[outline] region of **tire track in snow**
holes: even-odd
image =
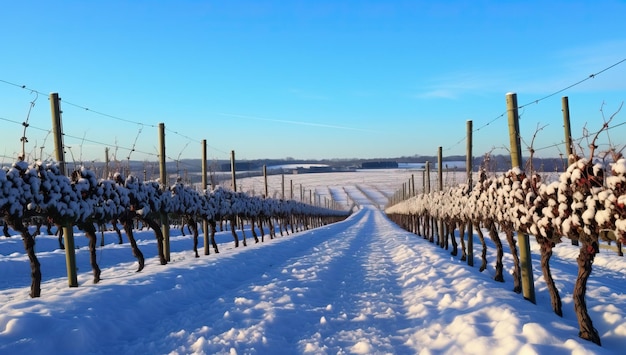
[[[342,271],[342,278],[337,286],[337,300],[332,305],[333,314],[328,322],[334,326],[322,327],[310,338],[301,341],[303,352],[324,353],[358,353],[362,354],[381,353],[414,353],[411,349],[405,347],[406,338],[404,330],[410,326],[410,320],[405,317],[406,311],[401,295],[402,290],[398,281],[397,267],[389,250],[397,244],[389,230],[389,223],[379,211],[369,208],[363,218],[365,222],[356,233],[357,237],[348,256],[355,260],[351,263],[342,262],[349,268]]]
[[[299,261],[317,255],[318,270],[328,260],[341,253],[342,240],[349,244],[350,238],[342,238],[342,233],[355,223],[352,216],[345,221],[283,237],[271,241],[223,251],[217,257],[196,259],[193,267],[197,272],[177,271],[177,258],[187,258],[189,253],[173,254],[172,261],[167,268],[151,276],[137,274],[132,277],[145,280],[134,286],[133,292],[136,296],[136,302],[140,307],[124,304],[119,305],[130,316],[119,322],[111,337],[84,337],[86,342],[83,346],[92,350],[94,354],[101,349],[102,353],[228,353],[233,349],[242,353],[253,353],[268,346],[272,349],[280,349],[283,343],[267,343],[268,339],[280,339],[282,335],[272,333],[272,325],[280,311],[294,309],[290,298],[304,291],[296,286],[291,290],[285,289],[281,282],[285,279],[298,281],[307,277],[316,280],[314,269],[308,269]],[[107,311],[98,307],[98,299],[111,292],[131,292],[119,287],[104,284],[95,289],[98,294],[90,295],[94,317],[109,318]],[[127,328],[141,328],[145,335],[140,343],[125,335],[135,331],[123,332]],[[150,284],[150,276],[166,281],[154,285]],[[172,284],[172,289],[159,289],[158,284]],[[247,328],[238,328],[242,318],[246,320]],[[317,236],[337,235],[334,239],[318,238]],[[230,310],[226,313],[214,310],[224,309],[225,304]],[[337,242],[340,247],[334,252]],[[286,318],[280,320],[286,322],[291,321]]]
[[[169,307],[170,314],[144,327],[154,350],[176,353],[229,353],[232,349],[239,353],[266,353],[269,349],[273,353],[294,353],[303,329],[302,324],[293,324],[291,334],[279,334],[273,330],[272,323],[281,322],[280,330],[292,321],[293,312],[307,312],[311,314],[311,322],[319,324],[320,316],[315,313],[326,306],[304,304],[299,299],[306,293],[315,293],[318,299],[328,298],[325,294],[334,292],[326,288],[318,274],[333,271],[327,265],[343,255],[357,236],[352,230],[359,230],[358,224],[363,223],[356,213],[345,221],[279,239],[269,245],[250,245],[231,257],[224,253],[214,262],[199,271],[198,280],[179,280],[181,287],[191,286],[198,303],[187,304],[183,307]],[[113,352],[128,353],[147,350],[129,341],[122,345],[117,345]],[[138,301],[155,303],[155,313],[162,311],[164,301],[150,299],[151,292]],[[261,253],[247,260],[242,254],[248,252]],[[335,235],[332,239],[317,239],[317,234],[324,236]],[[218,314],[211,309],[230,309]],[[244,318],[247,327],[240,327]],[[160,318],[151,313],[151,319]],[[183,344],[172,349],[173,344]],[[256,247],[263,248],[253,252]],[[184,299],[191,298],[188,293]]]
[[[295,353],[390,352],[397,353],[404,341],[401,337],[388,336],[387,332],[406,323],[396,275],[389,270],[390,257],[379,239],[370,239],[379,232],[377,224],[371,214],[382,215],[369,209],[360,211],[350,223],[343,223],[335,238],[324,241],[295,256],[291,257],[249,283],[248,287],[224,294],[216,301],[228,304],[229,311],[225,314],[203,319],[203,324],[211,325],[169,333],[168,338],[184,338],[186,344],[171,351],[177,353],[199,352],[212,353],[225,353],[234,350],[238,353]],[[250,321],[244,328],[238,328],[242,318]],[[305,320],[304,324],[292,324],[292,319]],[[280,323],[279,331],[272,328],[273,323]]]

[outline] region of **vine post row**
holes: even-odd
[[[506,99],[510,145],[511,164],[513,168],[523,168],[521,151],[518,106],[516,93],[506,93]],[[529,235],[518,231],[521,263],[522,289],[525,300],[526,299],[535,304],[535,296],[529,240]],[[470,191],[473,185],[472,177],[473,171],[473,122],[469,119],[466,123],[466,167],[467,181]],[[572,165],[573,147],[571,131],[568,97],[564,96],[562,100],[562,107],[564,124],[565,146],[568,159],[568,165]],[[392,205],[417,195],[415,188],[414,175],[408,183],[408,194],[406,184],[402,185],[401,189],[392,196],[390,203]],[[422,173],[423,193],[428,195],[431,191],[431,184],[430,179],[431,169],[430,162],[426,161]],[[438,147],[438,191],[443,191],[442,172],[442,147]],[[474,266],[473,238],[468,238],[468,248],[467,261],[469,266]],[[468,224],[468,235],[473,236],[473,226]],[[571,239],[572,245],[578,245],[578,240]],[[441,225],[435,224],[435,228],[441,229]],[[531,146],[531,154],[533,153]]]

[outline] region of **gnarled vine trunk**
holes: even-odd
[[[219,253],[218,247],[216,242],[215,239],[215,235],[217,227],[217,224],[215,220],[214,219],[210,219],[212,220],[209,220],[210,232],[210,240],[213,247],[215,253]]]
[[[229,221],[230,223],[230,228],[231,234],[234,240],[234,245],[236,249],[239,245],[239,238],[236,232],[236,228],[237,226],[236,221],[236,217],[232,216],[234,217],[230,217]]]
[[[137,272],[139,272],[144,268],[145,264],[145,260],[143,254],[138,247],[133,233],[133,217],[134,213],[129,212],[131,211],[126,211],[120,216],[119,220],[130,242],[131,248],[133,255],[137,258],[139,265]]]
[[[273,239],[275,236],[275,229],[274,224],[271,217],[268,217],[267,221],[269,230],[270,239]]]
[[[596,344],[601,345],[601,341],[598,332],[593,326],[593,324],[588,312],[585,299],[587,282],[592,270],[592,265],[597,249],[597,245],[589,244],[583,240],[577,260],[578,268],[578,274],[573,293],[574,308],[578,320],[579,328],[579,336],[584,339],[591,341]]]
[[[467,259],[467,253],[465,241],[465,231],[468,225],[468,222],[460,222],[459,225],[459,233],[460,237],[461,251],[462,255],[460,260],[462,261],[466,261]],[[470,237],[472,236],[467,236]]]
[[[192,233],[193,239],[193,250],[196,258],[199,258],[198,247],[198,241],[199,233],[196,220],[191,216],[186,216],[183,220],[187,221],[189,231]]]
[[[514,266],[513,276],[514,282],[514,286],[513,291],[518,294],[522,292],[521,279],[521,272],[520,261],[517,248],[516,241],[514,237],[514,234],[512,226],[505,226],[505,233],[510,249],[513,258]]]
[[[239,228],[241,229],[242,235],[242,240],[244,248],[246,245],[247,247],[247,241],[244,226],[244,221],[242,217],[238,217],[237,219],[239,222]]]
[[[93,223],[89,222],[82,222],[77,224],[78,227],[83,230],[85,235],[89,240],[90,262],[92,268],[93,274],[93,284],[98,283],[100,280],[101,271],[97,263],[96,254],[96,244],[97,240],[96,229]]]
[[[261,236],[261,242],[264,242],[265,232],[263,226],[263,217],[258,217],[258,224]]]
[[[21,234],[23,241],[25,250],[29,258],[31,271],[31,290],[29,294],[31,298],[36,298],[41,296],[41,279],[42,277],[40,268],[40,264],[34,250],[35,241],[33,237],[29,232],[27,227],[25,227],[21,218],[11,219],[5,217],[5,223],[11,226],[13,229]]]
[[[255,241],[255,243],[259,243],[259,239],[255,229],[255,218],[253,217],[250,218],[251,233]],[[243,229],[243,226],[242,227]]]
[[[562,305],[561,298],[551,273],[550,262],[549,264],[553,251],[552,253],[553,246],[552,242],[545,238],[540,244],[541,264],[542,273],[548,289],[551,300],[551,304],[554,312],[559,316],[562,317]]]
[[[503,247],[497,231],[495,223],[492,221],[488,221],[488,228],[490,237],[496,245],[496,249],[497,253],[494,280],[500,282],[504,282],[503,271],[503,265],[502,261],[503,255]]]
[[[487,252],[487,248],[483,232],[482,231],[478,222],[474,222],[474,226],[482,246],[481,257],[481,262],[482,260],[481,266],[479,270],[480,272],[484,271],[487,267],[487,257],[486,259]]]
[[[457,225],[455,221],[451,221],[447,224],[448,228],[447,233],[449,236],[452,244],[452,248],[451,255],[456,256],[458,253],[458,245],[454,234],[456,225]],[[447,244],[448,238],[448,237],[446,237],[446,242]],[[447,245],[446,244],[446,249],[447,249]]]
[[[154,231],[157,242],[157,248],[161,266],[167,264],[167,260],[164,253],[164,249],[163,242],[164,238],[163,233],[159,224],[154,219],[147,217],[143,217],[145,218],[141,218],[141,221],[146,224]]]

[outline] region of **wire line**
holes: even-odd
[[[543,97],[532,101],[526,104],[517,107],[518,110],[527,106],[531,104],[536,104],[546,99],[556,95],[560,93],[570,89],[598,76],[599,75],[625,62],[626,62],[626,58],[621,60],[595,73],[591,74],[587,77],[577,82]],[[484,128],[502,117],[507,114],[507,110],[505,112],[483,125],[473,130],[472,132],[477,132],[481,129]],[[456,143],[450,147],[444,150],[449,150],[457,146],[468,138],[465,136]]]

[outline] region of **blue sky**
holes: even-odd
[[[507,154],[508,140],[505,93],[517,92],[520,111],[524,156],[538,126],[543,128],[534,139],[538,157],[557,156],[565,150],[557,144],[563,141],[561,96],[569,96],[573,136],[580,139],[586,131],[597,131],[626,98],[626,61],[572,88],[535,103],[539,100],[626,59],[626,1],[137,1],[103,1],[29,1],[4,3],[0,18],[0,135],[2,160],[9,161],[21,150],[22,122],[29,116],[26,151],[29,157],[50,157],[52,150],[49,92],[59,92],[62,102],[65,143],[69,148],[67,160],[104,160],[104,149],[109,146],[116,159],[155,160],[157,155],[157,124],[165,123],[168,160],[201,157],[200,140],[207,139],[209,159],[229,159],[230,150],[235,150],[238,160],[269,158],[321,159],[328,158],[379,158],[436,154],[440,145],[446,155],[465,155],[466,120],[474,121],[474,156],[490,152]],[[601,149],[610,141],[619,148],[625,146],[626,125],[609,130],[610,137],[602,136]],[[613,125],[626,122],[626,107],[614,117]]]

